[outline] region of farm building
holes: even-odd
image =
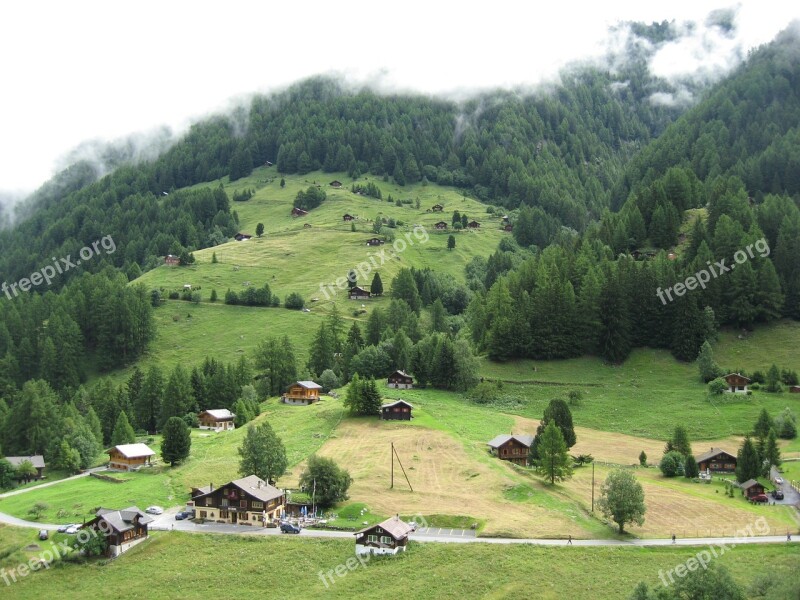
[[[145,444],[141,443],[128,444],[118,445],[105,452],[109,455],[109,461],[108,468],[112,470],[128,471],[137,470],[143,466],[150,466],[151,462],[151,457],[156,453]]]
[[[507,460],[524,467],[527,463],[528,452],[535,436],[526,434],[520,434],[512,435],[502,434],[497,436],[488,443],[491,452],[502,460]]]
[[[398,400],[394,402],[382,404],[381,409],[382,420],[412,420],[412,415],[413,405],[403,400]]]
[[[366,241],[366,245],[371,246],[378,246],[384,244],[384,240],[383,240],[379,238],[370,238],[370,239]]]
[[[365,528],[355,533],[356,539],[356,554],[397,554],[397,552],[406,550],[409,535],[412,530],[411,526],[395,516],[376,525]]]
[[[741,489],[743,490],[743,494],[749,499],[759,495],[765,493],[765,489],[764,486],[754,479],[750,479],[741,485]]]
[[[309,223],[304,223],[303,227],[306,228],[310,228],[313,226]]]
[[[108,544],[106,554],[112,558],[117,556],[148,538],[148,524],[152,523],[154,519],[140,510],[135,505],[125,509],[117,510],[100,508],[96,513],[95,518],[81,526],[81,529],[92,529],[99,535],[105,535]]]
[[[227,409],[210,409],[198,413],[199,429],[208,429],[218,431],[235,429],[235,419],[236,415]]]
[[[233,238],[237,241],[243,241],[248,240],[252,238],[252,235],[239,232]]]
[[[347,222],[352,221],[354,220],[354,216],[353,216],[349,214],[345,214],[344,216],[343,214],[343,221]]]
[[[164,264],[168,265],[169,266],[178,266],[180,262],[180,260],[178,256],[172,255],[170,254],[165,256],[164,260]]]
[[[43,472],[45,468],[45,463],[42,455],[31,455],[27,456],[8,456],[4,458],[16,469],[24,462],[28,460],[36,470],[36,475],[23,477],[25,484],[32,480],[39,480],[43,478]]]
[[[348,294],[348,298],[352,300],[358,300],[369,299],[371,295],[370,291],[364,289],[358,286],[355,286],[349,290]]]
[[[800,385],[793,385],[789,387],[789,392],[792,393],[800,393]]]
[[[212,485],[193,489],[191,505],[194,509],[197,518],[232,524],[252,525],[265,523],[269,520],[279,519],[283,516],[286,500],[285,493],[254,475],[235,480],[216,488]]]
[[[710,451],[704,453],[698,456],[696,460],[700,471],[719,472],[735,472],[737,461],[737,456],[718,448],[711,447]]]
[[[308,211],[295,207],[296,208],[293,208],[291,212],[291,216],[296,218],[297,217],[307,216],[308,215]]]
[[[434,225],[435,229],[440,230],[446,230],[447,228],[447,223],[443,221],[439,221],[441,222],[438,222]]]
[[[435,204],[432,208],[431,210],[434,212],[442,212],[444,208],[443,205],[439,204]]]
[[[730,373],[730,374],[723,376],[728,386],[726,392],[733,393],[747,393],[749,384],[751,380],[748,378],[738,373]]]
[[[281,401],[287,404],[300,405],[309,405],[319,400],[319,395],[321,386],[312,381],[299,381],[289,386],[287,390],[281,397]]]
[[[507,223],[509,224],[505,224],[502,228],[505,232],[512,232],[513,230],[513,224]]]
[[[476,229],[480,228],[480,223],[476,221],[473,220],[473,221],[468,222],[467,227],[472,229]]]
[[[333,181],[329,183],[329,185],[334,188],[338,188],[337,189],[342,187],[342,183],[340,181],[336,180]]]
[[[398,370],[389,375],[387,382],[388,387],[398,389],[411,389],[413,386],[413,378],[402,370]]]

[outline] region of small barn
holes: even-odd
[[[748,378],[738,373],[730,373],[730,374],[723,376],[728,386],[726,392],[731,393],[748,393],[748,384],[752,381]]]
[[[360,300],[369,299],[371,295],[371,292],[362,288],[358,286],[355,286],[349,290],[348,294],[348,298],[352,300]]]
[[[737,464],[737,456],[718,448],[711,447],[709,451],[699,455],[696,459],[700,472],[734,472]]]
[[[413,531],[411,526],[400,519],[398,515],[380,523],[363,529],[355,533],[356,539],[355,553],[359,555],[370,554],[396,554],[401,551],[405,551],[407,546],[409,534]]]
[[[432,206],[431,210],[434,212],[442,212],[444,208],[443,205],[439,204],[436,204]]]
[[[800,393],[800,385],[793,385],[789,387],[789,392],[792,393]]]
[[[380,239],[381,238],[373,237],[375,238],[371,238],[366,241],[366,245],[371,246],[378,246],[384,244],[384,240]]]
[[[315,402],[319,401],[321,386],[312,381],[298,381],[288,387],[285,393],[282,395],[281,400],[283,403],[295,405],[309,405]]]
[[[527,463],[529,449],[533,442],[534,436],[527,434],[519,434],[513,435],[501,434],[492,439],[488,444],[491,453],[502,460],[507,460],[524,467]]]
[[[441,221],[439,222],[438,222],[434,225],[435,229],[440,230],[446,230],[448,226],[446,222],[445,221]]]
[[[148,526],[154,519],[134,506],[125,509],[117,510],[100,508],[96,513],[96,517],[83,525],[81,529],[92,529],[96,534],[105,536],[107,543],[106,555],[110,557],[115,557],[148,538]]]
[[[390,403],[382,404],[381,409],[381,415],[383,420],[403,420],[410,421],[412,418],[413,405],[403,400],[398,400]]]
[[[202,411],[198,414],[199,428],[217,431],[230,430],[235,429],[235,419],[236,415],[227,409],[210,409]]]
[[[502,228],[505,232],[512,232],[513,230],[513,224],[507,223],[509,224],[505,224]]]
[[[27,475],[23,477],[16,477],[19,479],[24,479],[24,482],[27,483],[32,480],[39,480],[43,478],[43,472],[45,468],[45,462],[42,455],[30,455],[28,456],[8,456],[4,458],[16,469],[24,462],[26,461],[30,462],[36,471],[36,475]]]
[[[304,223],[303,227],[306,228],[310,228],[313,226],[309,223]]]
[[[234,239],[237,241],[243,241],[248,240],[252,238],[252,235],[240,232],[239,232],[235,234]]]
[[[172,255],[170,254],[165,256],[164,260],[164,264],[168,265],[169,266],[177,266],[180,264],[180,260],[178,256]]]
[[[747,499],[751,499],[754,497],[765,493],[765,489],[763,485],[754,479],[750,479],[742,484],[741,487],[742,490]]]
[[[388,387],[398,389],[412,389],[413,385],[413,378],[402,370],[396,370],[389,376],[387,381]]]
[[[480,228],[480,223],[474,220],[467,223],[467,227],[471,229],[476,229]]]
[[[308,211],[296,207],[294,208],[293,208],[291,212],[291,216],[295,218],[300,217],[306,216],[308,215]]]
[[[348,222],[353,221],[355,217],[349,214],[344,214],[343,217],[343,221]]]
[[[329,182],[330,187],[337,188],[337,189],[342,187],[342,183],[340,181],[336,180]]]
[[[143,443],[117,445],[105,452],[109,455],[108,469],[112,470],[127,471],[137,470],[144,466],[150,466],[152,457],[155,456],[155,452]]]

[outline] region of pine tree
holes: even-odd
[[[120,412],[115,424],[111,438],[111,444],[112,446],[135,443],[136,439],[135,433],[133,428],[130,424],[125,411]]]
[[[671,441],[673,450],[679,452],[684,456],[688,456],[692,454],[691,446],[686,428],[681,425],[675,427]]]
[[[391,285],[391,297],[405,301],[418,316],[421,308],[421,299],[417,285],[411,270],[407,268],[402,268],[394,278]]]
[[[758,320],[767,321],[780,318],[784,302],[784,297],[776,270],[771,260],[763,260],[758,271],[758,278],[755,296],[755,301],[758,311]]]
[[[762,408],[757,421],[754,427],[753,434],[756,438],[762,439],[766,439],[770,430],[774,428],[774,423],[766,408]]]
[[[699,477],[699,468],[697,463],[693,455],[689,454],[686,458],[684,468],[684,477],[692,479]]]
[[[560,429],[555,422],[550,422],[541,434],[537,449],[538,453],[538,459],[536,465],[536,472],[550,480],[551,485],[557,480],[565,479],[572,475],[571,459],[568,454],[566,443]]]
[[[265,228],[263,223],[258,223],[255,230],[257,238],[258,237],[262,237]]]
[[[780,373],[776,365],[774,363],[770,368],[767,373],[766,380],[766,386],[765,388],[767,392],[779,392],[781,389],[780,377]]]
[[[213,303],[217,301],[218,299],[218,297],[216,289],[212,289],[209,300]]]
[[[751,479],[757,478],[761,473],[761,463],[756,450],[750,438],[746,437],[737,454],[736,478],[739,483],[743,483]]]
[[[375,296],[379,296],[383,295],[383,285],[380,276],[378,272],[376,272],[373,277],[372,284],[371,282],[370,290],[371,294]]]
[[[170,417],[164,426],[161,447],[161,455],[163,460],[174,467],[176,463],[183,461],[189,457],[191,446],[191,432],[185,421],[179,417]]]
[[[707,383],[712,380],[721,375],[722,371],[718,365],[714,361],[712,348],[708,341],[704,341],[700,349],[697,361],[702,383]]]
[[[600,325],[600,336],[598,347],[600,354],[611,363],[621,363],[627,358],[631,351],[630,322],[627,303],[617,276],[607,282],[602,291],[599,303]]]
[[[777,436],[774,429],[770,428],[767,438],[763,460],[767,462],[768,464],[776,467],[780,466],[782,462],[781,457],[780,450],[777,444]]]
[[[319,375],[325,370],[333,367],[334,349],[332,337],[327,324],[324,322],[320,324],[311,347],[307,367],[314,375]]]

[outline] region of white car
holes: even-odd
[[[784,481],[781,477],[777,477],[774,479],[774,483],[777,485],[781,485],[785,482]]]
[[[163,512],[163,508],[158,506],[151,506],[147,508],[145,512],[149,514],[157,515],[161,515]]]
[[[62,533],[66,533],[68,529],[75,528],[73,527],[78,527],[78,524],[67,524],[60,526],[57,528],[57,532]]]
[[[80,525],[75,524],[77,525],[72,525],[64,531],[67,535],[68,534],[72,535],[77,534],[80,528]]]

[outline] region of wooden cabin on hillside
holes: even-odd
[[[388,376],[387,383],[388,387],[396,389],[412,389],[413,385],[413,378],[402,370],[397,370]]]
[[[349,290],[348,294],[348,298],[352,300],[365,300],[371,298],[371,292],[362,288],[358,286],[355,286]]]
[[[444,221],[439,221],[441,222],[437,222],[434,226],[436,230],[446,230],[448,226],[446,222]]]
[[[118,556],[129,549],[147,539],[148,535],[148,526],[154,519],[134,506],[125,509],[117,510],[100,508],[96,513],[95,518],[81,526],[81,529],[93,530],[97,535],[105,536],[107,543],[106,555],[112,558]]]
[[[309,405],[319,401],[321,386],[312,381],[298,381],[289,386],[285,393],[280,397],[283,403],[295,405]]]
[[[403,420],[410,421],[412,418],[413,405],[403,400],[398,400],[390,403],[382,404],[381,409],[381,415],[383,420]]]
[[[235,421],[236,415],[227,409],[210,409],[202,411],[198,414],[199,428],[204,429],[218,431],[231,430],[235,429]]]
[[[718,448],[711,447],[709,451],[699,455],[696,459],[700,472],[734,472],[737,464],[737,456]]]
[[[743,492],[747,499],[751,499],[754,497],[765,493],[765,489],[763,485],[754,479],[751,479],[741,484],[741,488]]]
[[[294,218],[306,216],[308,215],[308,211],[296,207],[294,208],[293,208],[291,212],[291,216]]]
[[[180,264],[180,260],[178,256],[172,255],[170,254],[165,256],[164,260],[164,264],[168,266],[177,266]]]
[[[444,208],[443,205],[439,204],[436,204],[432,206],[431,210],[434,212],[442,212]]]
[[[117,445],[105,452],[109,455],[108,469],[112,470],[127,471],[138,470],[144,466],[151,466],[151,458],[155,456],[155,452],[143,443]]]
[[[477,229],[480,228],[480,223],[474,220],[467,223],[467,228],[473,229]]]
[[[363,529],[355,533],[356,539],[355,553],[359,555],[370,554],[396,554],[401,551],[405,551],[407,547],[408,537],[413,530],[411,526],[400,519],[398,515],[380,523]]]
[[[33,480],[41,480],[43,477],[43,472],[46,466],[42,455],[30,455],[26,456],[8,456],[4,458],[16,469],[24,462],[30,462],[36,471],[36,474],[23,476],[15,475],[17,479],[26,483]]]
[[[371,238],[366,241],[366,245],[371,246],[378,246],[384,244],[384,240],[380,239],[381,238],[373,237],[375,238]]]
[[[529,449],[533,442],[534,436],[526,434],[519,434],[513,435],[501,434],[492,439],[488,444],[491,453],[502,460],[507,460],[524,467],[527,463]]]
[[[354,220],[354,216],[349,214],[344,214],[343,217],[343,221],[348,222],[352,221]]]
[[[748,384],[752,381],[748,378],[738,373],[730,373],[730,374],[723,376],[728,386],[726,392],[731,393],[748,393]]]

